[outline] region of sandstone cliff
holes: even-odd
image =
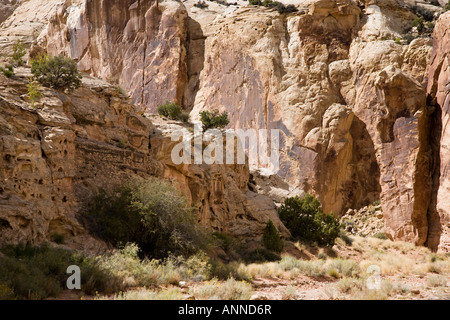
[[[93,241],[86,241],[86,233],[78,221],[77,214],[83,206],[99,189],[119,185],[135,176],[147,177],[152,174],[168,179],[188,196],[194,206],[199,207],[199,221],[217,230],[228,232],[246,239],[255,239],[261,235],[267,221],[271,218],[285,236],[290,234],[278,219],[273,202],[268,198],[250,191],[247,186],[250,177],[248,165],[191,165],[174,167],[170,157],[172,148],[171,131],[182,128],[176,124],[167,124],[162,120],[155,119],[157,126],[139,113],[129,99],[108,83],[86,76],[83,80],[83,87],[68,95],[49,89],[43,90],[43,97],[32,108],[27,97],[26,81],[30,76],[28,68],[18,68],[13,80],[0,75],[0,165],[1,169],[0,204],[0,242],[42,242],[54,234],[64,235],[73,245],[84,248]]]
[[[449,13],[443,14],[436,24],[433,38],[422,36],[410,42],[401,40],[417,17],[411,9],[411,4],[398,0],[357,1],[351,0],[291,0],[301,10],[281,15],[276,10],[248,5],[244,0],[228,7],[210,1],[205,9],[195,7],[196,1],[69,0],[48,2],[45,14],[36,14],[33,32],[27,32],[26,40],[36,35],[36,42],[52,55],[63,54],[76,59],[80,70],[123,87],[139,110],[148,114],[155,112],[157,106],[167,101],[176,101],[189,111],[193,120],[197,120],[200,111],[213,109],[226,110],[230,117],[229,128],[279,129],[281,133],[280,170],[273,176],[249,175],[249,167],[227,167],[177,166],[171,164],[166,148],[171,125],[155,120],[156,133],[136,140],[149,139],[152,149],[143,152],[149,167],[140,171],[169,177],[199,206],[200,220],[216,228],[249,235],[259,229],[266,218],[276,216],[273,205],[262,193],[279,202],[288,195],[310,192],[318,196],[326,212],[342,215],[349,208],[358,209],[381,199],[386,232],[390,238],[409,241],[437,249],[442,231],[448,221],[449,184],[446,169],[450,157],[446,153],[446,109],[448,105],[448,45]],[[21,4],[2,25],[1,38],[5,44],[20,36],[22,13],[35,0],[30,0]],[[443,10],[436,6],[431,11],[438,14]],[[256,193],[247,189],[248,182]]]

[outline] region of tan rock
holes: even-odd
[[[187,12],[180,2],[170,0],[159,2],[153,0],[137,1],[133,0],[117,1],[66,1],[51,18],[48,29],[40,38],[41,45],[47,48],[48,53],[52,55],[64,54],[78,61],[78,66],[80,70],[121,86],[133,97],[133,103],[144,110],[155,112],[157,106],[169,101],[181,103],[186,82],[186,58]]]
[[[449,61],[450,43],[450,35],[449,31],[450,21],[450,13],[448,12],[440,17],[436,24],[433,36],[434,40],[433,51],[431,57],[428,78],[427,92],[430,102],[436,109],[433,119],[433,138],[431,142],[434,154],[440,161],[433,163],[433,189],[437,197],[432,199],[432,203],[436,206],[436,211],[431,211],[429,219],[430,228],[428,244],[430,247],[444,251],[450,251],[450,232],[449,228],[450,222],[450,201],[449,197],[450,189],[450,178],[449,174],[450,158],[450,130],[448,129],[450,102],[449,86],[450,80],[450,65]],[[441,231],[443,239],[439,242]]]

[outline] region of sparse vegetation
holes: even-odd
[[[200,121],[202,122],[204,131],[215,128],[222,128],[226,127],[229,123],[228,117],[228,113],[226,111],[222,113],[220,113],[217,109],[212,111],[208,111],[208,110],[200,112]]]
[[[11,56],[11,62],[16,66],[22,66],[24,63],[23,58],[26,54],[26,51],[24,43],[20,40],[18,40],[14,45],[12,49],[13,49],[13,52]]]
[[[443,7],[444,11],[445,12],[450,10],[450,0],[449,0],[445,6]]]
[[[34,105],[42,95],[42,94],[40,90],[39,84],[34,78],[30,78],[27,85],[28,93],[28,97],[29,97],[31,102],[31,106],[34,107]]]
[[[333,246],[337,237],[339,236],[341,225],[337,219],[331,214],[325,214],[321,211],[319,200],[308,194],[300,199],[299,197],[287,198],[282,206],[277,210],[281,220],[290,231],[292,236],[301,240],[311,242],[315,242],[320,245],[327,246]]]
[[[190,294],[195,297],[196,300],[213,300],[217,299],[226,300],[246,300],[250,299],[252,292],[252,285],[244,281],[238,281],[232,278],[231,278],[222,283],[221,283],[214,279],[210,281],[206,282],[199,286],[195,287],[190,290]]]
[[[58,90],[70,92],[80,87],[82,76],[78,71],[76,62],[69,58],[62,56],[58,56],[49,58],[48,56],[40,56],[37,60],[33,60],[32,63],[31,71],[39,82],[44,86]]]
[[[194,3],[194,7],[196,7],[202,9],[208,8],[210,6],[204,1],[201,1],[197,2],[195,5]]]
[[[155,178],[130,182],[125,186],[116,188],[110,192],[102,191],[94,198],[84,211],[83,217],[88,228],[103,239],[117,246],[123,243],[137,243],[142,250],[142,254],[154,257],[165,257],[169,251],[175,254],[194,254],[198,249],[207,247],[209,237],[196,222],[193,209],[188,204],[186,198],[179,193],[169,182]]]
[[[283,240],[282,240],[278,231],[271,220],[269,220],[266,226],[263,236],[263,242],[265,247],[269,250],[271,250],[277,252],[281,252],[283,249]]]
[[[180,106],[176,103],[174,103],[166,102],[165,104],[158,107],[157,110],[159,115],[173,120],[177,120],[185,122],[188,122],[189,118],[189,114],[185,112],[183,112]]]
[[[4,74],[5,77],[10,78],[15,75],[13,65],[9,64],[5,66],[7,67],[6,68],[0,67],[0,71]]]
[[[294,12],[298,11],[298,9],[293,5],[287,5],[287,6],[282,3],[278,2],[279,1],[266,0],[260,1],[262,0],[249,0],[249,5],[263,6],[267,8],[273,8],[277,10],[280,14]]]
[[[34,247],[29,245],[21,245],[15,246],[9,245],[2,248],[1,252],[5,255],[0,258],[0,283],[7,288],[6,293],[10,298],[14,293],[14,297],[18,299],[43,299],[49,297],[55,297],[60,293],[61,289],[65,287],[67,278],[66,270],[69,265],[78,265],[81,270],[81,285],[85,293],[102,292],[108,292],[115,289],[114,281],[114,277],[105,271],[100,269],[93,259],[84,257],[64,249],[54,248],[44,245]]]

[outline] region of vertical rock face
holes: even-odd
[[[438,155],[439,162],[435,164],[434,181],[436,196],[433,200],[436,205],[437,212],[429,212],[430,226],[429,246],[433,247],[437,247],[439,243],[439,235],[442,229],[443,235],[441,243],[441,248],[448,250],[450,243],[450,196],[450,129],[448,125],[450,121],[450,31],[450,11],[440,17],[436,24],[433,36],[434,41],[428,76],[428,82],[427,91],[430,102],[436,109],[433,125],[435,126],[434,138],[431,142],[435,151]]]
[[[186,56],[186,34],[187,14],[183,5],[175,1],[167,1],[145,0],[141,1],[131,0],[93,0],[89,1],[67,1],[59,7],[56,13],[51,19],[48,30],[41,38],[50,55],[64,54],[78,61],[79,70],[118,84],[131,94],[134,104],[148,111],[155,112],[157,106],[169,101],[181,102],[187,77]]]
[[[155,171],[149,160],[148,152],[150,123],[136,114],[132,105],[111,86],[94,80],[85,79],[86,86],[77,90],[70,96],[50,90],[44,90],[39,103],[33,109],[26,97],[27,89],[25,79],[30,76],[25,68],[20,68],[16,70],[16,79],[13,80],[0,76],[0,165],[0,181],[0,242],[38,242],[46,240],[52,233],[59,233],[68,237],[83,235],[83,230],[77,221],[75,214],[83,203],[90,198],[95,190],[124,180],[135,174],[146,175]]]
[[[280,169],[276,174],[290,186],[281,190],[265,187],[278,200],[293,190],[298,194],[309,192],[319,197],[324,210],[339,215],[349,208],[359,208],[381,199],[385,221],[385,231],[392,239],[405,240],[437,249],[442,230],[449,221],[448,139],[449,77],[449,14],[443,14],[436,25],[433,41],[422,37],[403,45],[391,40],[400,37],[416,17],[400,0],[355,1],[351,0],[323,0],[287,1],[309,9],[281,15],[276,10],[239,4],[225,7],[213,2],[206,10],[194,7],[196,0],[177,1],[135,0],[57,0],[46,2],[48,9],[34,33],[39,33],[45,20],[52,17],[38,40],[51,55],[64,54],[77,60],[80,70],[122,86],[141,110],[153,113],[165,100],[178,102],[191,111],[191,120],[198,120],[200,111],[216,109],[228,112],[231,129],[280,129]],[[244,235],[257,234],[267,218],[276,219],[273,204],[246,188],[250,178],[247,166],[176,166],[171,163],[169,150],[174,146],[167,136],[171,129],[162,122],[148,142],[141,131],[129,140],[138,149],[150,142],[152,149],[139,151],[150,154],[156,164],[141,170],[156,170],[158,174],[171,179],[198,205],[201,220],[217,229]],[[97,142],[105,135],[97,122],[110,124],[109,116],[101,121],[87,108],[78,115],[81,119],[88,117],[88,126],[70,131],[68,125],[42,129],[42,150],[51,156],[54,149],[46,146],[46,141],[84,141],[81,132]],[[20,33],[21,12],[35,0],[22,4],[3,24],[9,40]],[[87,169],[95,161],[90,148],[100,148],[98,144],[76,142],[74,152],[80,154],[78,166]],[[65,171],[69,163],[51,158],[45,161]],[[55,186],[71,185],[64,174],[62,179],[53,178]],[[148,156],[137,156],[134,152],[132,158],[141,163],[148,163]],[[64,117],[50,111],[46,118],[61,121]],[[73,194],[82,194],[83,184],[75,184]],[[0,226],[20,224],[5,218]],[[19,117],[34,117],[21,108]],[[77,120],[77,108],[72,108],[70,114]],[[136,164],[126,164],[134,170],[141,171]]]
[[[6,20],[1,23],[0,28],[0,56],[10,56],[12,47],[18,39],[22,41],[28,46],[32,44],[43,30],[47,27],[48,21],[51,16],[58,5],[64,3],[64,0],[48,0],[44,1],[38,0],[6,0],[7,16],[5,15]],[[8,10],[14,8],[15,8],[13,13]]]
[[[0,3],[0,23],[1,23],[7,19],[14,11],[19,5],[21,0],[5,0]]]

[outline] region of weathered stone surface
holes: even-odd
[[[14,11],[19,5],[22,0],[5,0],[0,3],[0,24],[8,18]]]
[[[1,185],[0,190],[0,242],[40,242],[48,239],[51,234],[58,233],[70,238],[86,235],[75,217],[80,205],[86,202],[98,188],[121,182],[134,174],[148,174],[152,172],[148,151],[149,138],[148,132],[151,125],[148,120],[137,115],[132,105],[111,86],[92,79],[89,86],[78,89],[70,96],[48,89],[43,90],[43,96],[33,109],[26,97],[26,79],[29,75],[29,69],[19,67],[16,71],[16,80],[10,80],[0,74],[0,103],[2,111],[0,115],[0,174]]]
[[[248,163],[244,164],[195,164],[193,155],[190,164],[174,164],[171,152],[180,142],[171,140],[172,133],[178,130],[183,131],[187,142],[190,138],[189,146],[194,143],[193,134],[178,123],[169,123],[156,117],[151,117],[152,121],[155,127],[150,139],[152,157],[163,165],[159,175],[169,180],[186,194],[199,211],[199,222],[221,232],[230,233],[244,239],[257,239],[261,236],[266,224],[270,218],[284,236],[290,236],[289,232],[279,219],[274,202],[269,197],[249,190],[249,184],[250,176]],[[209,143],[204,140],[203,152]],[[224,149],[226,143],[224,138]]]
[[[436,24],[433,36],[434,40],[433,45],[433,50],[430,62],[427,90],[430,102],[436,109],[433,125],[435,127],[433,139],[431,141],[434,152],[438,154],[438,160],[434,164],[434,190],[437,197],[432,199],[436,206],[437,212],[429,212],[430,229],[429,234],[428,245],[435,248],[440,244],[439,249],[448,251],[450,246],[450,147],[450,130],[448,124],[450,120],[450,31],[450,11],[440,17]],[[442,239],[439,243],[439,236],[442,231]]]
[[[448,223],[448,188],[446,166],[450,156],[446,155],[448,90],[448,13],[442,16],[436,26],[430,67],[431,39],[419,38],[406,45],[393,41],[402,35],[416,17],[400,0],[353,1],[349,0],[285,0],[301,9],[298,13],[286,14],[238,1],[238,5],[224,6],[211,2],[206,10],[193,7],[197,0],[157,2],[153,0],[136,1],[68,0],[45,13],[43,22],[51,15],[50,23],[39,39],[51,54],[62,53],[77,59],[80,69],[120,85],[131,94],[134,103],[143,111],[154,112],[156,106],[168,100],[179,102],[191,112],[191,119],[197,120],[200,111],[216,109],[229,111],[231,129],[277,129],[281,131],[280,169],[277,176],[266,167],[251,167],[264,174],[249,173],[247,166],[176,166],[170,163],[170,150],[173,144],[167,136],[180,124],[155,123],[158,128],[150,138],[151,150],[144,151],[149,139],[137,133],[127,136],[113,128],[118,119],[109,117],[101,93],[93,106],[80,99],[70,103],[79,106],[68,111],[66,98],[45,97],[46,105],[31,114],[50,146],[64,137],[80,156],[78,166],[88,170],[89,164],[96,162],[95,154],[108,150],[113,136],[116,142],[151,154],[154,164],[149,167],[176,183],[199,207],[202,222],[217,229],[247,236],[259,233],[267,218],[276,218],[273,202],[281,202],[286,196],[308,192],[318,196],[326,212],[342,215],[349,208],[361,208],[381,198],[386,231],[391,238],[438,247],[442,224]],[[8,33],[11,38],[21,33],[19,14],[5,21],[6,30],[15,21],[16,29]],[[127,157],[120,160],[108,155],[108,161],[117,166],[122,161],[133,171],[137,165]],[[68,163],[53,158],[44,162],[68,172]],[[32,142],[28,149],[40,148],[53,155],[45,142]],[[18,118],[32,116],[22,110]],[[87,124],[75,126],[79,118]],[[89,192],[81,186],[77,192]],[[20,208],[20,200],[14,207]]]
[[[167,100],[181,103],[186,82],[186,47],[187,13],[184,6],[179,2],[170,0],[159,2],[155,0],[136,1],[132,0],[97,0],[95,1],[66,1],[51,18],[47,32],[40,39],[41,45],[47,48],[48,53],[52,55],[64,54],[76,60],[80,70],[122,86],[133,97],[133,103],[144,110],[155,112],[158,105],[164,104]]]
[[[16,5],[20,3],[20,4],[10,16],[1,24],[0,41],[0,56],[10,56],[12,47],[18,40],[22,40],[28,48],[32,44],[47,25],[49,18],[57,7],[59,5],[65,2],[64,0],[48,0],[44,1],[38,0],[24,0],[20,1],[16,1]]]

